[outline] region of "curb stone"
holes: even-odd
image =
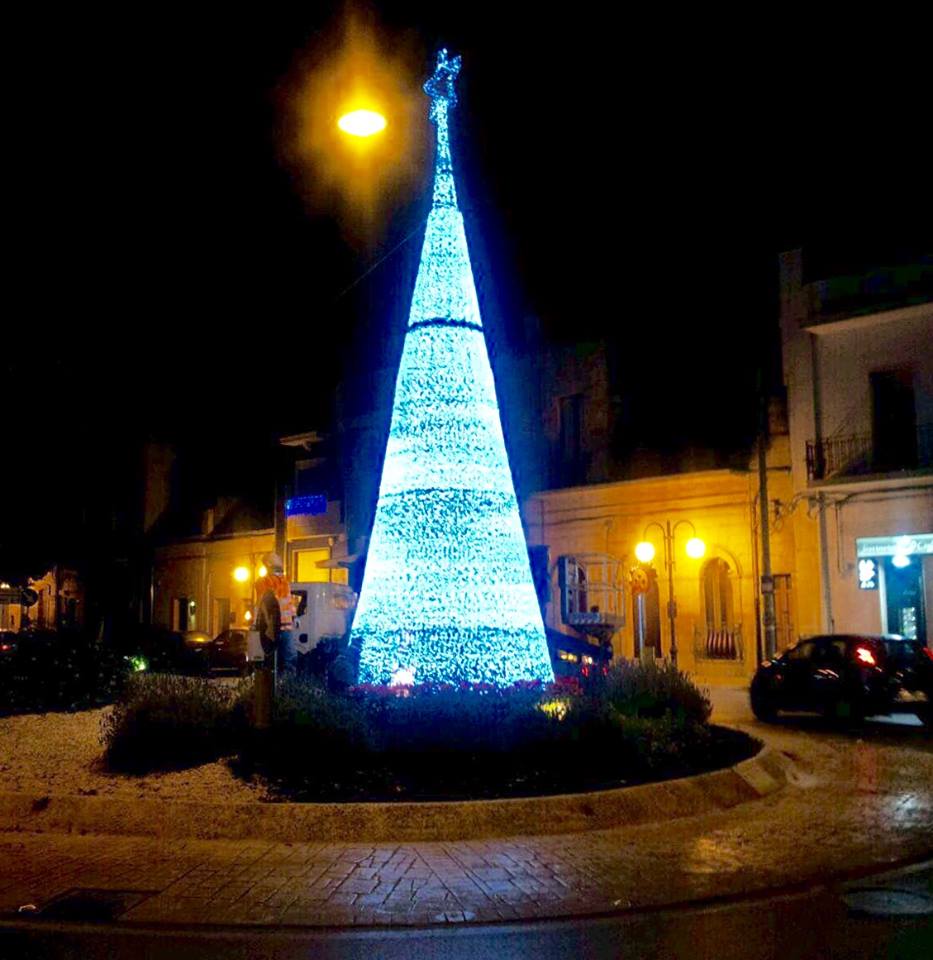
[[[723,810],[776,793],[790,783],[799,783],[802,776],[791,759],[766,745],[757,755],[728,768],[691,777],[594,792],[493,800],[379,803],[212,803],[86,796],[51,796],[22,793],[0,793],[0,832],[102,834],[209,840],[263,840],[279,842],[314,842],[455,841],[539,834],[564,834],[668,820]]]

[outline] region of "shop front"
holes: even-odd
[[[933,533],[909,533],[894,536],[862,537],[856,539],[858,585],[860,590],[875,593],[882,632],[898,634],[913,639],[923,639],[930,645],[930,631],[928,601],[933,584]]]

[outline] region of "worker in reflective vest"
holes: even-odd
[[[296,608],[290,585],[284,574],[282,559],[276,554],[270,553],[263,556],[263,563],[266,568],[266,575],[256,580],[256,591],[259,602],[256,625],[260,632],[265,650],[266,643],[260,623],[261,616],[267,624],[272,618],[270,609],[263,613],[264,601],[268,608],[274,602],[277,607],[278,621],[272,650],[276,652],[277,669],[280,671],[293,665],[295,644],[293,638],[296,616]]]

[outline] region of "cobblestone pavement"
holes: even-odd
[[[126,922],[305,925],[317,926],[451,923],[565,916],[616,911],[749,893],[930,856],[933,851],[933,751],[921,732],[908,727],[879,735],[849,736],[803,722],[764,728],[747,719],[738,695],[716,715],[749,730],[791,756],[800,772],[796,783],[771,797],[712,815],[581,834],[539,835],[492,841],[363,845],[213,841],[163,841],[147,838],[0,833],[0,914],[30,903],[40,905],[73,887],[147,891],[149,895],[120,918]]]

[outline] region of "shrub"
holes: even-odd
[[[483,684],[471,685],[423,685],[413,687],[401,693],[397,688],[384,688],[386,694],[369,691],[354,691],[354,697],[373,735],[378,752],[421,755],[455,750],[459,753],[473,751],[495,752],[513,749],[516,742],[528,736],[532,729],[539,731],[554,721],[536,708],[542,700],[543,686],[527,685],[504,688]]]
[[[85,709],[112,701],[122,689],[130,668],[124,660],[101,648],[90,635],[81,631],[29,631],[15,635],[16,649],[14,656],[0,660],[0,714],[31,711]]]
[[[645,664],[626,660],[614,662],[604,674],[597,674],[587,686],[589,695],[604,699],[624,717],[660,718],[670,713],[676,720],[686,720],[700,724],[708,722],[711,712],[711,704],[707,695],[702,691],[682,672],[669,662]]]
[[[500,689],[487,685],[423,685],[405,689],[382,687],[357,687],[347,696],[333,695],[314,682],[288,677],[281,681],[271,730],[250,732],[241,748],[236,769],[242,775],[262,774],[286,794],[303,799],[364,799],[369,797],[475,795],[501,790],[501,784],[517,778],[529,763],[539,765],[542,745],[549,743],[553,751],[557,734],[579,746],[580,738],[572,733],[573,722],[562,726],[555,718],[538,709],[545,689],[539,684]]]
[[[238,771],[246,776],[258,772],[292,799],[340,799],[481,797],[585,789],[690,773],[717,765],[722,752],[718,735],[703,723],[709,714],[709,702],[682,674],[665,667],[619,666],[585,687],[572,680],[552,685],[524,684],[502,689],[483,684],[419,685],[404,689],[373,686],[355,687],[347,697],[334,695],[308,680],[285,679],[281,684],[272,730],[252,733],[240,751]],[[745,738],[738,753],[749,755],[749,741]]]
[[[350,776],[360,756],[367,754],[368,736],[363,717],[356,704],[344,698],[330,694],[315,680],[287,675],[279,680],[271,728],[258,731],[253,725],[253,700],[251,686],[241,702],[247,724],[240,742],[236,770],[241,776],[250,777],[257,768],[274,780],[292,781],[296,775],[314,777],[316,771],[327,770],[327,776],[340,783]]]
[[[243,725],[244,712],[236,707],[242,699],[242,693],[236,689],[200,679],[163,674],[135,674],[128,679],[123,694],[102,722],[102,741],[105,747],[105,760],[111,768],[137,773],[157,769],[182,768],[211,761],[235,750],[237,732]]]
[[[113,768],[138,772],[195,765],[235,752],[234,770],[243,777],[261,776],[284,797],[301,800],[348,800],[486,797],[582,790],[684,775],[734,762],[752,751],[750,738],[708,726],[709,701],[686,677],[671,667],[622,663],[580,685],[578,681],[518,684],[504,689],[485,684],[419,685],[404,689],[366,686],[335,695],[313,679],[287,675],[280,680],[270,729],[254,728],[254,690],[250,679],[233,689],[200,679],[163,675],[135,675],[103,726],[107,760]]]

